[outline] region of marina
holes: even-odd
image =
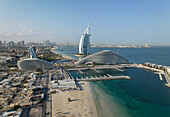
[[[136,67],[147,69],[149,69],[157,72],[155,73],[158,74],[161,81],[162,79],[163,81],[162,75],[164,75],[164,77],[167,83],[166,82],[165,86],[170,87],[170,74],[169,70],[170,68],[165,66],[164,67],[161,65],[159,65],[148,63],[144,63],[144,65],[139,65]],[[161,68],[157,67],[158,66],[162,66]]]
[[[78,71],[79,74],[88,74],[88,72],[83,72],[83,70],[93,70],[98,74],[102,72],[98,70],[101,69],[99,70],[106,69],[113,69],[117,71],[121,72],[125,71],[122,69],[127,68],[133,67],[147,69],[154,71],[155,71],[155,73],[159,75],[160,80],[162,81],[163,79],[162,75],[163,75],[167,83],[166,82],[165,86],[170,87],[170,77],[167,69],[169,68],[164,67],[164,69],[156,68],[157,65],[155,63],[154,66],[148,64],[148,66],[145,65],[146,63],[143,64],[130,64],[114,65],[97,65],[92,67],[92,66],[81,67],[77,68],[67,68],[66,70],[69,75],[69,79],[75,79],[77,81],[100,81],[109,80],[126,79],[131,79],[131,77],[127,76],[113,76],[109,74],[107,74],[103,76],[97,76],[93,77],[91,76],[89,77],[85,76],[87,77],[73,78],[69,72],[70,71]]]

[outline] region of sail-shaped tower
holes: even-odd
[[[91,37],[90,31],[90,27],[88,26],[82,35],[80,40],[79,47],[79,54],[82,55],[89,55],[90,51],[90,35]]]

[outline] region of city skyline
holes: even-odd
[[[170,1],[166,0],[163,1],[159,0],[151,0],[137,1],[133,0],[125,1],[126,0],[118,1],[119,0],[111,1],[78,1],[74,0],[70,1],[48,1],[42,0],[41,2],[32,0],[28,1],[13,1],[5,0],[7,1],[0,0],[0,15],[1,19],[0,26],[0,40],[10,41],[14,41],[37,42],[43,42],[43,40],[49,40],[53,42],[64,43],[68,43],[78,44],[80,39],[81,35],[85,29],[88,22],[90,22],[92,36],[91,41],[92,44],[112,44],[116,45],[120,44],[125,45],[144,45],[146,42],[150,45],[170,45],[170,35],[169,31],[170,25],[170,16],[168,15],[170,12]]]

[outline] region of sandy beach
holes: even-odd
[[[68,59],[72,60],[72,58],[66,55],[62,55],[58,53],[57,53],[53,50],[57,48],[58,47],[54,48],[51,48],[51,50],[49,50],[55,54],[58,54],[62,56],[63,59]]]
[[[61,58],[68,59],[72,60],[72,58],[66,55],[60,55],[63,57]]]
[[[57,112],[60,116],[71,117],[98,117],[96,107],[93,98],[93,96],[88,83],[81,83],[83,88],[83,90],[79,91],[71,91],[61,92],[54,94],[52,94],[52,117],[54,117],[58,114],[56,114]],[[71,98],[71,102],[68,102],[68,98]]]

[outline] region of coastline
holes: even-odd
[[[93,95],[94,95],[94,99],[96,106],[96,108],[98,112],[98,117],[114,117],[112,116],[117,117],[130,117],[129,113],[127,111],[119,102],[120,101],[119,99],[108,94],[106,90],[108,89],[104,88],[106,87],[102,85],[102,87],[100,87],[102,83],[103,82],[99,83],[100,85],[100,86],[97,84],[92,85]]]
[[[56,113],[56,112],[62,115],[69,116],[75,115],[76,116],[83,116],[94,117],[98,117],[98,114],[96,105],[94,100],[94,96],[92,92],[91,86],[90,86],[89,82],[79,82],[81,85],[83,89],[82,91],[77,91],[59,92],[57,93],[52,95],[52,102],[53,100],[52,107],[52,117],[54,117]],[[61,56],[65,59],[69,59],[73,60],[72,58],[66,55],[61,54],[63,53],[58,53],[55,51],[54,51],[57,47],[53,48],[51,48],[50,51],[56,54],[62,55]],[[67,98],[72,98],[70,99],[75,101],[67,102]]]
[[[90,106],[89,104],[90,108],[90,109],[93,113],[92,112],[92,117],[98,117],[98,113],[96,105],[97,107],[96,103],[95,105],[94,94],[92,93],[92,89],[90,88],[92,88],[88,82],[85,82],[86,88],[87,88],[87,92],[89,100]]]
[[[96,105],[92,105],[97,107],[97,112],[99,117],[108,116],[117,116],[122,117],[133,116],[140,117],[148,115],[157,117],[163,113],[166,115],[166,116],[170,114],[166,112],[169,110],[169,105],[166,106],[168,100],[169,101],[167,93],[168,93],[169,88],[168,90],[166,86],[164,86],[164,79],[163,82],[157,79],[156,79],[158,75],[152,75],[151,71],[149,70],[142,70],[144,69],[137,70],[131,69],[126,73],[132,75],[133,81],[132,79],[129,83],[125,83],[127,82],[126,80],[119,82],[107,82],[107,81],[104,83],[100,82],[96,83],[93,84],[89,83],[91,87],[93,98]],[[138,51],[134,51],[130,50],[132,51],[132,55],[129,55],[129,59],[136,63],[146,62],[143,59],[143,54],[142,56],[142,60],[140,55],[138,54]],[[154,56],[154,58],[148,61],[154,62],[157,61],[157,64],[162,64],[152,52],[152,51],[156,53],[157,49],[151,51],[146,53],[147,56]],[[122,56],[124,53],[130,53],[129,49],[122,51]],[[71,56],[72,51],[70,48],[70,54],[68,50],[67,49],[66,53]],[[165,64],[169,64],[170,63],[165,60],[167,59],[162,58],[163,61],[164,59]],[[143,52],[147,51],[145,49],[141,49],[139,52]],[[161,106],[156,106],[156,105],[158,101],[157,100],[161,101],[157,104],[161,104]],[[134,55],[137,55],[137,59],[134,60]],[[149,83],[152,82],[153,88]],[[163,98],[159,98],[159,95],[163,96],[161,97]],[[149,104],[151,103],[155,103],[155,105]],[[143,84],[147,84],[145,85],[143,87]],[[130,93],[125,93],[128,91]],[[132,87],[136,86],[136,88]],[[62,50],[61,53],[59,52],[61,54],[62,54]],[[114,49],[111,50],[114,51]],[[164,49],[163,50],[166,52]],[[127,56],[126,54],[124,55]],[[156,94],[155,92],[156,89]],[[94,107],[89,107],[92,108]]]
[[[73,60],[72,58],[66,55],[65,55],[58,53],[55,51],[53,51],[59,47],[55,47],[53,48],[52,48],[49,50],[55,54],[57,54],[62,55],[60,56],[64,59],[68,59]]]
[[[53,100],[52,107],[52,117],[55,117],[56,113],[59,115],[64,116],[83,116],[94,117],[98,117],[98,115],[95,103],[93,97],[93,95],[90,89],[89,83],[87,82],[80,82],[80,83],[83,88],[83,90],[81,91],[71,91],[59,92],[55,94],[52,94],[52,102]],[[68,100],[66,99],[71,98],[71,102],[66,101]]]

